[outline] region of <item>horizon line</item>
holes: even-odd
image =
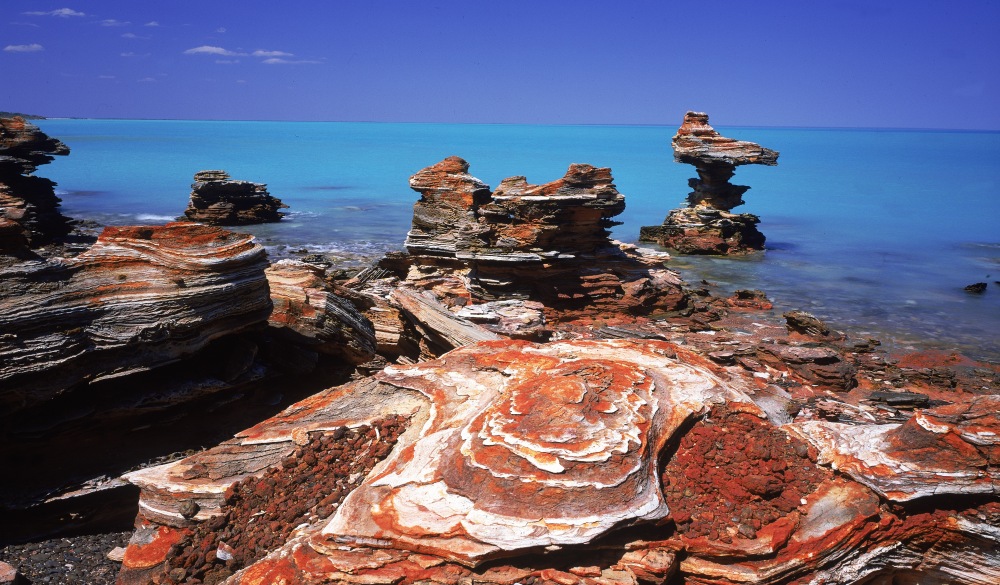
[[[206,118],[140,118],[106,117],[56,116],[41,116],[35,120],[137,121],[160,122],[232,122],[295,123],[325,123],[398,124],[456,125],[525,126],[579,126],[660,127],[675,128],[681,125],[661,123],[597,123],[575,122],[552,123],[526,122],[451,122],[360,120],[290,120],[268,119],[228,119]],[[722,128],[760,128],[798,130],[827,130],[931,132],[996,133],[1000,133],[1000,128],[990,129],[932,127],[857,126],[818,126],[743,124],[716,124]]]

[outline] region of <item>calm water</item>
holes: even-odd
[[[725,135],[755,141],[781,152],[778,167],[740,167],[733,182],[753,186],[740,210],[760,215],[769,250],[748,259],[677,258],[671,263],[690,281],[707,279],[725,288],[764,288],[780,309],[803,308],[855,334],[880,336],[892,348],[957,348],[977,358],[1000,362],[1000,264],[1000,172],[1000,133],[748,128],[718,128]],[[635,242],[640,226],[660,223],[669,209],[682,205],[693,168],[673,162],[669,142],[676,128],[658,127],[72,120],[43,120],[38,125],[70,146],[73,154],[40,169],[38,174],[56,180],[66,214],[110,224],[159,223],[180,215],[186,206],[193,174],[202,169],[226,169],[234,178],[267,183],[271,192],[290,205],[290,215],[282,223],[250,228],[275,254],[291,248],[375,254],[402,247],[417,196],[406,183],[411,174],[452,154],[470,161],[471,173],[494,187],[506,176],[523,175],[536,184],[560,178],[571,162],[610,166],[628,205],[613,236]],[[983,296],[964,293],[964,285],[983,281],[991,283]]]

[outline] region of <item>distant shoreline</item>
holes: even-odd
[[[0,111],[0,117],[8,118],[15,117],[20,117],[27,120],[40,120],[47,119],[46,117],[38,115],[21,113],[19,112],[14,112]]]

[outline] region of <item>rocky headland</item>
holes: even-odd
[[[754,214],[733,214],[730,210],[744,203],[742,196],[750,187],[730,184],[737,166],[746,164],[777,165],[778,153],[752,142],[741,141],[721,136],[708,122],[708,114],[688,111],[672,142],[676,162],[694,165],[699,176],[688,181],[693,190],[687,197],[688,207],[670,210],[662,225],[641,227],[640,240],[654,242],[687,254],[738,255],[764,249],[765,237],[756,227],[760,220]]]
[[[235,226],[275,222],[280,221],[285,214],[278,210],[289,207],[279,199],[270,195],[265,184],[231,179],[227,172],[220,170],[206,170],[195,173],[189,204],[184,214],[187,220],[217,226]]]
[[[0,280],[0,389],[4,466],[18,481],[3,482],[3,545],[76,530],[120,530],[123,515],[136,518],[117,583],[276,583],[605,585],[651,583],[995,583],[1000,577],[1000,417],[1000,371],[955,355],[916,354],[892,359],[872,339],[851,339],[806,312],[775,315],[764,292],[743,289],[729,298],[687,283],[667,267],[669,256],[610,240],[609,228],[626,203],[607,169],[574,163],[563,178],[536,186],[516,176],[492,189],[471,175],[466,161],[453,156],[414,174],[409,183],[419,195],[405,253],[392,253],[351,279],[335,268],[288,260],[272,263],[252,237],[193,223],[107,228],[89,250],[69,259],[32,250],[30,258],[7,257]]]
[[[62,215],[58,209],[60,200],[54,193],[55,183],[50,180],[32,175],[37,168],[54,160],[53,156],[64,156],[69,154],[69,148],[59,140],[49,137],[32,124],[20,117],[0,118],[0,254],[21,257],[28,253],[28,249],[49,243],[68,234],[71,230],[69,219]]]

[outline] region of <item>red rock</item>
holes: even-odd
[[[530,185],[523,176],[505,179],[495,192],[468,173],[468,163],[454,156],[415,174],[410,185],[421,193],[421,200],[415,205],[413,227],[405,244],[410,255],[383,265],[409,284],[421,288],[447,289],[450,301],[463,304],[505,300],[528,300],[543,303],[547,321],[612,313],[643,314],[655,309],[675,310],[687,302],[678,276],[662,268],[662,259],[647,259],[631,248],[609,240],[612,219],[624,209],[624,198],[613,185],[610,169],[581,164],[572,164],[563,178],[541,185]]]
[[[269,325],[275,329],[279,339],[337,357],[351,364],[360,364],[373,359],[376,351],[376,333],[370,321],[364,317],[352,303],[338,294],[323,278],[323,271],[316,266],[292,260],[282,260],[268,267],[266,272],[273,308],[268,319]]]

